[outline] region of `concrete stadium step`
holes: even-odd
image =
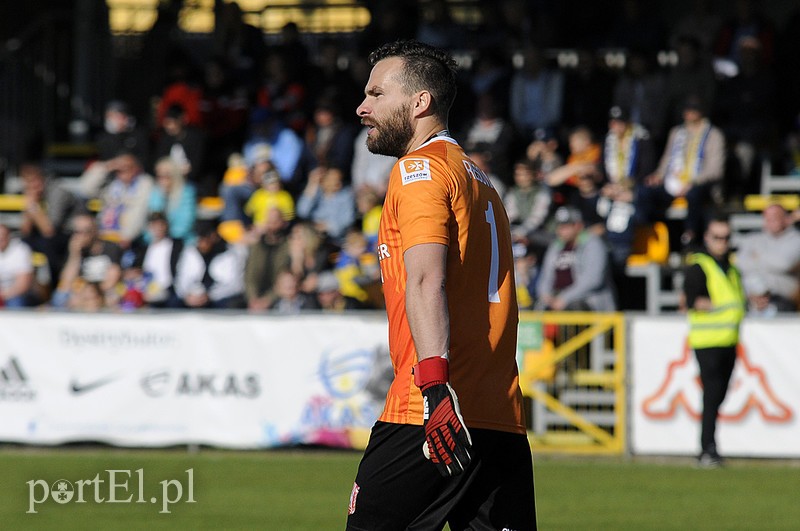
[[[597,426],[604,427],[612,427],[616,425],[617,416],[615,412],[611,411],[605,411],[578,409],[576,407],[575,412],[588,422]],[[544,414],[544,422],[548,427],[559,426],[572,426],[573,423],[561,416],[547,410]]]
[[[616,402],[616,394],[612,391],[586,390],[577,389],[562,391],[559,395],[559,401],[571,407],[580,406],[613,406]]]

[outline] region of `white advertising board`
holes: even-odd
[[[288,318],[207,313],[124,315],[91,315],[3,312],[0,321],[0,440],[37,444],[59,444],[72,441],[96,441],[125,446],[162,446],[178,444],[203,444],[235,448],[261,448],[299,443],[349,446],[349,430],[370,428],[380,413],[391,377],[385,317],[312,315]]]
[[[782,318],[771,320],[747,320],[743,323],[737,361],[726,398],[721,408],[717,426],[717,442],[721,455],[757,457],[800,457],[800,322],[796,319]],[[688,328],[685,318],[635,317],[629,320],[631,422],[630,427],[631,452],[639,454],[695,455],[699,453],[699,432],[702,396],[698,367],[693,352],[686,344]]]

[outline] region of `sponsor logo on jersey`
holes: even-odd
[[[402,184],[405,185],[418,181],[428,180],[428,181],[432,180],[430,169],[430,163],[429,159],[410,158],[402,160],[400,167],[402,179]]]

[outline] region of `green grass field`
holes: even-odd
[[[32,449],[8,448],[0,450],[0,529],[195,530],[334,530],[343,528],[350,491],[360,453],[305,450],[251,452],[164,450],[132,450],[95,448]],[[800,466],[799,462],[735,460],[721,470],[696,470],[688,459],[644,459],[561,457],[536,456],[535,467],[539,526],[543,530],[800,530]],[[45,500],[47,486],[65,478],[72,485],[73,499],[61,505],[51,498],[32,506],[31,500]],[[109,470],[131,471],[116,473],[114,498],[126,503],[109,503]],[[182,499],[165,508],[163,499],[177,500],[180,481]],[[77,503],[79,481],[83,480],[83,503]],[[194,503],[187,503],[191,486]],[[106,501],[98,504],[95,494]]]

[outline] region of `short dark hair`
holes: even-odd
[[[403,59],[406,68],[399,78],[409,92],[415,92],[421,90],[428,90],[432,96],[431,111],[445,123],[456,95],[457,89],[457,64],[450,54],[443,50],[415,40],[401,40],[385,44],[372,52],[369,56],[369,63],[373,66],[382,60],[391,57],[399,57]]]
[[[712,211],[705,225],[705,230],[708,230],[708,227],[713,223],[719,223],[726,224],[730,225],[730,216],[723,212]]]

